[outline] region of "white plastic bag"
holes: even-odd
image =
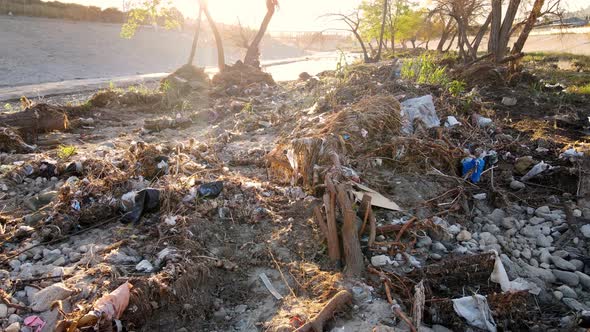
[[[415,119],[419,119],[424,122],[427,128],[436,127],[440,125],[440,120],[436,113],[434,103],[431,95],[426,95],[421,97],[409,99],[401,103],[402,125],[402,132],[406,134],[411,134],[414,132],[413,123]]]
[[[458,315],[466,320],[469,325],[492,332],[497,332],[496,325],[494,320],[486,298],[487,297],[478,294],[457,299],[453,299],[453,308]]]

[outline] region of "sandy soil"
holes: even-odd
[[[38,18],[0,16],[0,87],[78,79],[99,78],[173,71],[186,61],[193,34],[161,30],[143,29],[131,40],[126,40],[119,37],[120,25],[82,22],[75,22]],[[295,48],[277,43],[268,43],[262,47],[263,60],[277,59],[301,56],[303,52]],[[216,64],[216,51],[208,39],[200,49],[197,58],[198,66],[212,66]],[[226,44],[226,56],[229,63],[240,58],[240,50]]]

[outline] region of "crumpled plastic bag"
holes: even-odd
[[[472,296],[468,296],[452,300],[454,310],[458,315],[466,320],[468,324],[491,332],[497,332],[496,324],[493,318],[492,313],[487,302],[486,297],[478,294]]]
[[[494,269],[491,275],[490,280],[493,282],[500,284],[501,288],[503,292],[527,291],[534,295],[539,295],[541,290],[539,286],[522,278],[518,278],[512,281],[510,281],[504,266],[497,252],[494,251],[495,256],[495,260]]]
[[[544,163],[544,161],[541,161],[541,162],[537,164],[527,173],[521,178],[521,181],[527,181],[532,178],[552,168],[549,164]]]
[[[200,197],[209,198],[214,198],[218,197],[221,193],[223,189],[224,184],[223,181],[214,181],[216,182],[205,183],[201,184],[198,189],[197,192]]]
[[[435,106],[433,102],[432,95],[426,95],[421,97],[409,99],[401,103],[402,127],[402,132],[406,134],[412,134],[414,131],[413,124],[415,119],[421,120],[425,125],[428,128],[436,127],[440,125],[440,120],[436,112]]]
[[[143,214],[159,210],[160,206],[160,190],[151,188],[147,188],[140,191],[136,194],[134,199],[135,203],[131,210],[121,217],[121,222],[125,223],[138,223],[141,218]]]

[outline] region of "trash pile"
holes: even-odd
[[[7,148],[0,156],[0,274],[5,282],[0,287],[0,325],[6,331],[107,331],[173,329],[177,331],[323,331],[573,330],[585,326],[590,310],[590,270],[587,240],[590,236],[590,187],[588,145],[583,139],[567,142],[548,135],[541,137],[494,115],[485,97],[470,97],[472,113],[455,107],[462,102],[435,86],[419,86],[397,78],[398,63],[386,62],[348,68],[277,85],[269,75],[238,64],[215,77],[210,85],[192,86],[183,73],[202,74],[184,69],[167,79],[191,87],[179,101],[207,101],[192,108],[166,108],[167,113],[152,119],[138,107],[119,102],[120,95],[105,91],[94,96],[89,111],[68,112],[68,121],[87,124],[60,129],[60,144],[73,144],[77,149],[67,157],[59,148],[41,145],[26,149]],[[37,133],[40,140],[54,134]]]

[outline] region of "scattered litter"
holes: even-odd
[[[166,225],[171,226],[171,227],[175,226],[177,222],[178,216],[167,216],[164,221]]]
[[[34,328],[34,332],[41,332],[47,323],[44,321],[38,316],[33,315],[33,316],[26,317],[24,320],[24,326]]]
[[[453,127],[461,124],[457,119],[455,116],[448,116],[445,122],[445,127]]]
[[[481,193],[473,195],[473,198],[477,200],[483,200],[487,199],[487,193]]]
[[[216,181],[214,182],[201,184],[198,189],[197,191],[199,196],[201,197],[208,198],[214,198],[218,197],[221,193],[223,189],[224,184],[223,181]]]
[[[496,332],[496,324],[493,318],[492,313],[487,302],[486,297],[476,294],[472,296],[468,296],[452,300],[455,312],[461,317],[465,318],[469,325],[492,332]]]
[[[485,167],[485,160],[481,158],[477,158],[467,157],[462,160],[462,176],[464,177],[468,175],[473,183],[477,183],[480,181],[483,171]]]
[[[128,306],[130,297],[130,290],[134,287],[128,282],[126,282],[110,293],[102,296],[94,305],[94,309],[79,320],[77,326],[80,328],[96,325],[99,320],[106,320],[110,326],[112,320],[119,319]]]
[[[584,156],[584,153],[576,150],[575,148],[570,148],[560,154],[560,158],[564,159],[569,158],[579,158]]]
[[[131,211],[127,213],[121,218],[121,222],[126,223],[137,223],[141,218],[143,214],[156,211],[160,208],[160,192],[158,189],[149,188],[139,191],[134,197],[134,205],[131,210]]]
[[[530,293],[534,295],[538,295],[541,291],[540,287],[533,283],[526,280],[522,278],[518,278],[512,281],[510,281],[506,271],[502,262],[497,252],[494,251],[495,257],[494,269],[491,275],[490,280],[499,284],[500,284],[502,291],[505,292],[523,291],[527,290]]]
[[[351,190],[357,200],[358,201],[362,201],[363,196],[367,195],[371,197],[371,205],[395,211],[401,211],[399,205],[377,192],[370,188],[358,183],[351,183],[353,186],[353,188],[358,188],[359,191]]]
[[[541,162],[537,164],[527,173],[521,178],[521,181],[527,181],[532,178],[546,171],[547,170],[551,169],[551,166],[541,161]]]
[[[415,120],[421,120],[427,128],[435,127],[440,125],[440,120],[436,113],[436,110],[433,102],[432,95],[426,95],[421,97],[409,99],[401,103],[402,123],[402,132],[408,134],[413,133],[415,128],[413,126]]]
[[[489,126],[493,124],[493,120],[490,118],[482,116],[478,114],[474,114],[474,116],[476,123],[479,127],[484,128]]]
[[[371,257],[371,264],[376,267],[388,265],[392,264],[393,262],[390,258],[389,256],[385,255],[377,255],[379,256],[375,256]]]
[[[284,299],[283,298],[283,297],[274,287],[269,279],[265,273],[261,273],[259,276],[263,282],[266,287],[273,296],[278,300]]]

